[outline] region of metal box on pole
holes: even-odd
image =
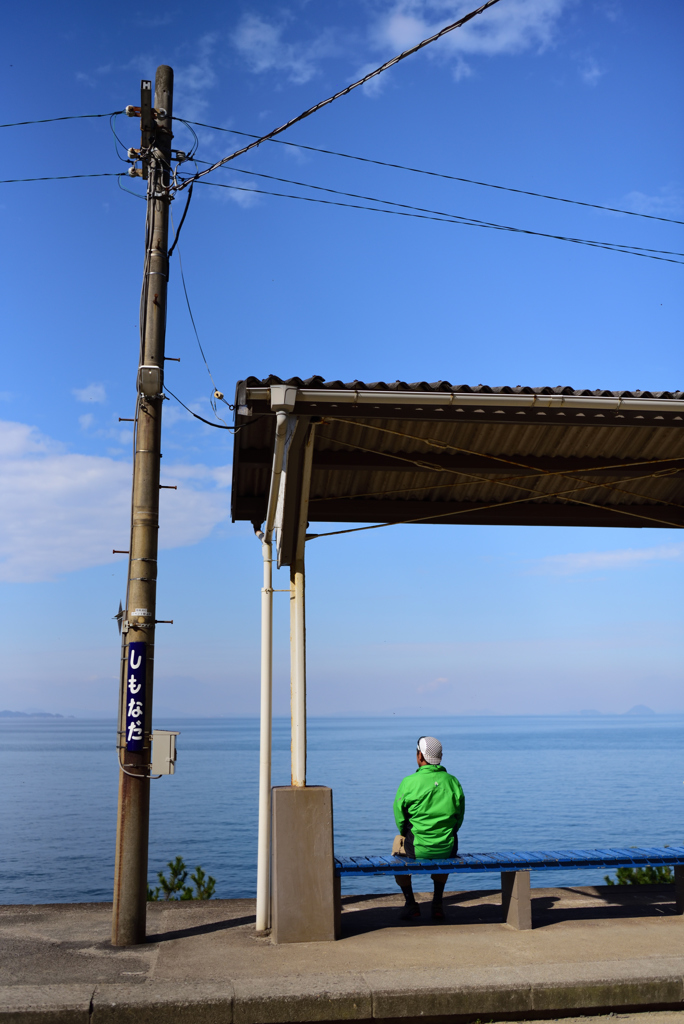
[[[151,774],[155,775],[174,774],[176,757],[176,737],[180,732],[162,730],[152,730],[152,751]]]

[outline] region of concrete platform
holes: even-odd
[[[398,922],[401,895],[343,897],[342,934],[340,941],[278,945],[254,932],[254,900],[223,900],[149,905],[148,944],[130,949],[113,948],[109,941],[111,905],[107,904],[0,906],[0,1024],[17,1021],[23,1024],[119,1024],[278,1024],[287,1022],[361,1020],[454,1022],[546,1019],[571,1016],[668,1010],[666,1024],[674,1022],[672,1011],[684,1011],[684,918],[674,915],[674,886],[533,889],[533,930],[520,932],[500,923],[501,895],[497,890],[447,894],[448,922],[432,923],[427,896],[420,922]]]

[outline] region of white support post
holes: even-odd
[[[272,564],[272,543],[261,534],[263,562],[263,586],[261,592],[261,669],[259,786],[256,932],[263,932],[271,927],[270,861],[271,833],[271,772],[272,750],[272,637],[273,615]]]
[[[291,632],[290,640],[291,646],[291,785],[297,787],[306,787],[306,756],[307,750],[306,727],[306,638],[305,615],[305,538],[307,523],[311,473],[313,456],[315,424],[311,424],[303,455],[302,469],[301,496],[295,558],[291,567],[290,580]]]

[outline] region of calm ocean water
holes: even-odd
[[[540,717],[310,719],[308,781],[333,786],[336,852],[343,854],[388,853],[396,830],[390,808],[399,780],[414,769],[415,740],[422,732],[438,736],[444,744],[446,768],[460,778],[466,794],[466,818],[460,833],[461,851],[679,844],[684,841],[684,716],[610,717]],[[22,903],[111,900],[117,788],[114,722],[65,719],[0,719],[1,822],[0,903]],[[249,896],[255,893],[258,754],[257,719],[156,720],[155,727],[179,729],[177,775],[152,782],[150,877],[179,853],[191,867],[200,864],[217,879],[217,897]],[[289,719],[274,722],[274,784],[289,784]],[[533,872],[533,884],[592,884],[603,881],[604,871]],[[345,892],[381,892],[394,890],[392,879],[368,877],[343,883]],[[451,876],[453,888],[498,887],[498,876]]]

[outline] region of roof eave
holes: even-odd
[[[486,407],[607,410],[618,411],[684,413],[684,401],[676,399],[664,399],[606,396],[575,396],[552,394],[492,394],[486,393],[472,394],[460,392],[420,392],[303,388],[298,388],[294,412],[298,403],[322,405],[366,405],[400,407]],[[245,402],[271,403],[271,387],[247,387],[244,391]]]

